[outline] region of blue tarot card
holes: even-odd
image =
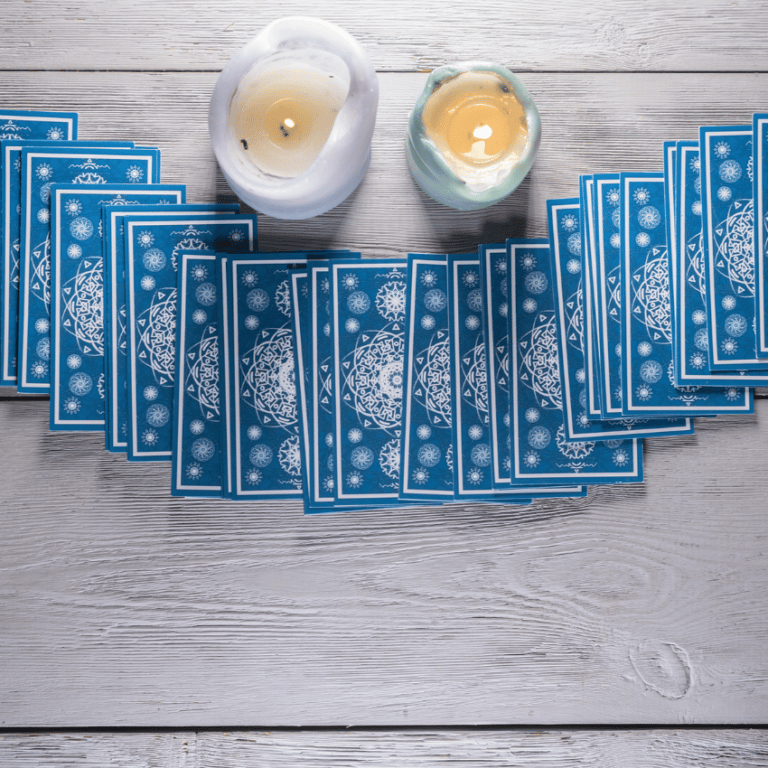
[[[306,270],[304,254],[275,254],[230,255],[225,271],[227,300],[229,357],[228,382],[230,411],[231,497],[237,499],[303,499],[300,443],[293,335],[291,325],[291,277],[293,270]]]
[[[665,216],[664,173],[621,173],[622,221],[622,397],[624,414],[628,416],[655,416],[704,415],[714,413],[713,408],[701,394],[676,388],[674,384],[674,362],[672,358],[672,334],[669,260],[667,254]]]
[[[590,419],[602,419],[601,366],[595,318],[595,302],[598,289],[596,273],[593,269],[593,255],[596,245],[596,226],[594,206],[594,177],[583,174],[580,178],[580,223],[582,250],[581,259],[584,284],[584,311],[583,315],[584,329],[586,412]]]
[[[19,227],[21,192],[21,148],[26,143],[37,141],[70,141],[77,138],[77,113],[32,112],[17,110],[0,111],[0,163],[2,212],[0,216],[0,234],[2,242],[0,249],[0,305],[2,309],[2,335],[0,339],[0,384],[16,386],[16,340],[18,307]]]
[[[537,483],[554,485],[578,482],[607,483],[642,482],[642,443],[639,439],[568,442],[565,438],[563,405],[558,353],[559,335],[553,281],[554,277],[547,240],[510,241],[510,369],[514,374],[511,380],[512,483]]]
[[[402,259],[364,261],[338,260],[331,264],[333,363],[334,440],[336,453],[334,493],[338,502],[364,507],[398,504],[403,394],[407,261]]]
[[[22,176],[21,170],[22,150],[26,148],[45,148],[53,145],[49,142],[30,140],[8,140],[0,141],[0,166],[2,170],[3,180],[0,196],[2,203],[2,217],[0,221],[3,241],[0,257],[2,264],[2,335],[0,339],[0,354],[2,361],[2,384],[15,385],[17,376],[16,363],[18,343],[19,283],[20,275]],[[88,146],[113,147],[117,146],[132,147],[133,143],[99,142],[67,142],[56,142],[57,147],[76,147]],[[41,188],[41,204],[49,203],[49,185]],[[38,212],[42,218],[47,214]]]
[[[197,291],[201,285],[213,283],[216,289],[217,275],[216,255],[212,253],[180,252],[178,266],[178,317],[173,415],[172,495],[221,497],[221,472],[220,405],[218,303],[222,297],[219,290],[214,290],[214,305],[210,301],[210,291]]]
[[[406,331],[405,340],[405,378],[400,485],[400,497],[446,502],[454,499],[452,431],[452,413],[448,303],[447,256],[431,254],[409,254],[408,261]]]
[[[19,321],[18,340],[18,373],[17,384],[19,391],[47,394],[50,389],[48,366],[36,356],[39,340],[50,336],[50,184],[57,183],[90,184],[123,183],[158,183],[160,166],[159,151],[155,149],[91,148],[52,147],[45,149],[25,148],[22,152],[22,182]]]
[[[103,234],[101,210],[104,205],[127,206],[138,205],[145,199],[158,199],[164,190],[159,185],[97,184],[54,184],[50,186],[51,226],[51,338],[39,340],[35,355],[43,360],[50,352],[51,380],[50,430],[99,430],[104,429],[106,392],[104,361],[105,342],[104,307]],[[171,198],[171,189],[165,188],[165,197]],[[44,345],[51,345],[46,353],[39,348]]]
[[[678,343],[678,324],[679,304],[677,272],[679,260],[677,251],[678,243],[677,231],[678,227],[676,201],[678,193],[677,164],[677,147],[675,141],[667,141],[663,143],[664,157],[664,195],[665,213],[664,218],[670,281],[670,308],[672,347],[672,358],[674,362],[675,377],[679,376]]]
[[[109,451],[126,453],[128,446],[128,414],[126,397],[127,385],[127,344],[125,270],[125,222],[150,216],[154,219],[164,217],[175,217],[185,213],[192,213],[199,217],[211,217],[236,213],[240,210],[238,205],[183,205],[185,193],[183,186],[179,191],[161,195],[160,200],[149,198],[149,205],[131,206],[129,210],[123,206],[109,206],[104,208],[102,214],[104,226],[104,270],[106,290],[104,306],[105,326],[105,369],[107,388],[106,446]],[[139,234],[139,239],[149,243],[153,235],[148,231],[147,235]]]
[[[479,245],[480,282],[483,299],[483,338],[485,347],[489,421],[488,430],[492,448],[492,463],[490,469],[492,476],[492,488],[497,491],[511,489],[511,478],[509,445],[510,441],[509,390],[508,317],[507,247],[506,243],[498,245]]]
[[[512,504],[528,504],[533,499],[527,490],[510,486],[494,489],[493,472],[494,466],[492,416],[489,406],[489,385],[484,327],[485,306],[483,294],[480,258],[475,254],[456,254],[448,256],[448,285],[451,361],[451,392],[453,403],[452,456],[454,467],[454,494],[456,499],[499,501]]]
[[[586,440],[613,440],[624,437],[646,437],[669,434],[687,434],[693,431],[691,420],[681,418],[674,420],[590,419],[586,412],[587,396],[585,385],[587,371],[585,349],[587,326],[585,318],[591,314],[591,305],[585,295],[583,273],[577,265],[584,263],[575,257],[573,244],[569,249],[570,239],[574,231],[574,218],[581,216],[581,205],[578,199],[547,201],[550,235],[549,243],[553,270],[558,329],[558,351],[562,390],[565,437],[567,442]]]
[[[171,414],[173,393],[176,338],[177,272],[179,253],[186,251],[211,251],[252,252],[256,244],[257,223],[255,215],[234,214],[213,216],[197,216],[192,212],[171,217],[147,215],[125,221],[127,364],[128,456],[130,460],[170,460],[172,455]],[[216,286],[211,272],[211,278],[200,283],[196,290],[196,298],[203,307],[208,300],[215,314]]]
[[[768,358],[759,359],[756,350],[755,319],[755,269],[752,141],[753,135],[752,125],[745,126],[701,127],[699,136],[701,171],[702,237],[707,287],[708,350],[710,370],[754,370],[768,374]]]
[[[308,324],[308,310],[309,294],[307,270],[295,269],[290,273],[291,301],[291,317],[294,358],[294,377],[297,394],[297,416],[299,427],[299,439],[301,451],[301,475],[304,506],[305,513],[309,513],[309,485],[311,457],[310,456],[313,428],[310,424],[311,409],[308,402],[309,379],[308,348],[309,341]]]
[[[725,400],[737,405],[743,402],[745,386],[768,386],[768,377],[753,371],[709,371],[707,316],[707,292],[702,241],[702,205],[700,196],[701,186],[699,144],[695,141],[679,141],[676,145],[675,199],[676,219],[675,233],[677,240],[673,258],[676,262],[671,271],[675,282],[674,300],[675,384],[679,387],[720,387]]]
[[[335,503],[335,455],[333,403],[333,355],[330,260],[325,259],[309,259],[307,266],[307,287],[306,318],[303,326],[307,335],[307,343],[303,349],[307,379],[304,406],[306,410],[307,426],[305,437],[309,459],[307,470],[307,484],[305,489],[306,509],[313,512],[331,511],[345,505]],[[339,258],[359,258],[360,253],[337,252]]]
[[[231,314],[231,271],[229,263],[230,255],[220,252],[217,256],[217,275],[216,286],[220,297],[217,303],[217,314],[219,334],[219,364],[220,404],[222,415],[220,422],[220,434],[221,460],[220,467],[222,482],[221,497],[232,498],[233,480],[233,454],[231,448],[233,440],[233,422],[234,404],[230,383],[232,374],[230,320]]]
[[[756,304],[757,330],[757,352],[762,357],[768,357],[768,266],[766,262],[768,258],[768,114],[762,113],[753,115],[753,166],[754,230],[753,240],[755,249],[755,259],[757,267],[755,300]]]

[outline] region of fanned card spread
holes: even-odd
[[[481,244],[470,254],[411,253],[398,258],[370,259],[348,250],[259,253],[256,214],[240,214],[238,205],[187,202],[185,186],[161,184],[159,150],[126,142],[77,141],[77,114],[0,109],[0,382],[24,392],[50,395],[51,430],[104,432],[105,448],[132,461],[170,461],[170,492],[174,496],[296,502],[309,514],[391,507],[463,503],[505,505],[511,511],[536,499],[585,496],[590,483],[638,483],[643,481],[643,438],[692,434],[696,417],[754,413],[753,387],[768,384],[768,201],[768,114],[755,114],[750,125],[700,128],[698,140],[667,141],[659,150],[659,171],[582,174],[573,197],[547,201],[547,237]]]

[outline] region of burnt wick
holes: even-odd
[[[242,143],[244,150],[248,151],[248,145],[246,140],[245,139],[241,139],[240,142]]]

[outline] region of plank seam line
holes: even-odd
[[[567,74],[580,75],[584,74],[601,75],[612,75],[621,74],[632,75],[655,74],[684,75],[698,74],[703,75],[763,75],[768,74],[768,70],[605,70],[585,69],[563,70],[548,70],[524,68],[517,68],[511,65],[510,69],[519,74],[557,75]],[[156,74],[174,73],[187,74],[220,73],[222,68],[206,69],[150,69],[70,68],[59,69],[51,68],[0,68],[1,73],[111,73],[120,74],[133,73]],[[376,69],[377,74],[428,74],[432,69]]]

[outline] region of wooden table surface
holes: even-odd
[[[470,505],[304,517],[299,505],[171,499],[169,465],[132,464],[104,452],[99,434],[48,433],[48,401],[1,389],[0,400],[0,766],[479,765],[768,766],[768,604],[768,402],[761,394],[753,416],[697,421],[695,437],[647,440],[644,485],[592,488],[585,499],[538,501],[525,509]],[[411,251],[461,252],[508,237],[545,235],[545,200],[576,195],[579,173],[661,169],[663,140],[696,138],[699,125],[747,123],[754,111],[768,111],[768,2],[764,0],[576,0],[467,3],[424,1],[289,0],[276,6],[235,0],[3,1],[0,25],[0,103],[6,107],[78,110],[83,139],[128,139],[162,148],[162,181],[187,183],[189,202],[233,201],[207,142],[207,104],[218,73],[233,52],[278,15],[315,15],[342,25],[365,45],[379,74],[381,95],[370,171],[350,199],[330,213],[298,224],[260,218],[261,250],[349,247],[369,256],[396,256]],[[432,67],[471,58],[498,61],[519,74],[540,107],[544,141],[527,181],[505,202],[483,212],[458,214],[427,199],[409,178],[402,142],[407,116]]]

